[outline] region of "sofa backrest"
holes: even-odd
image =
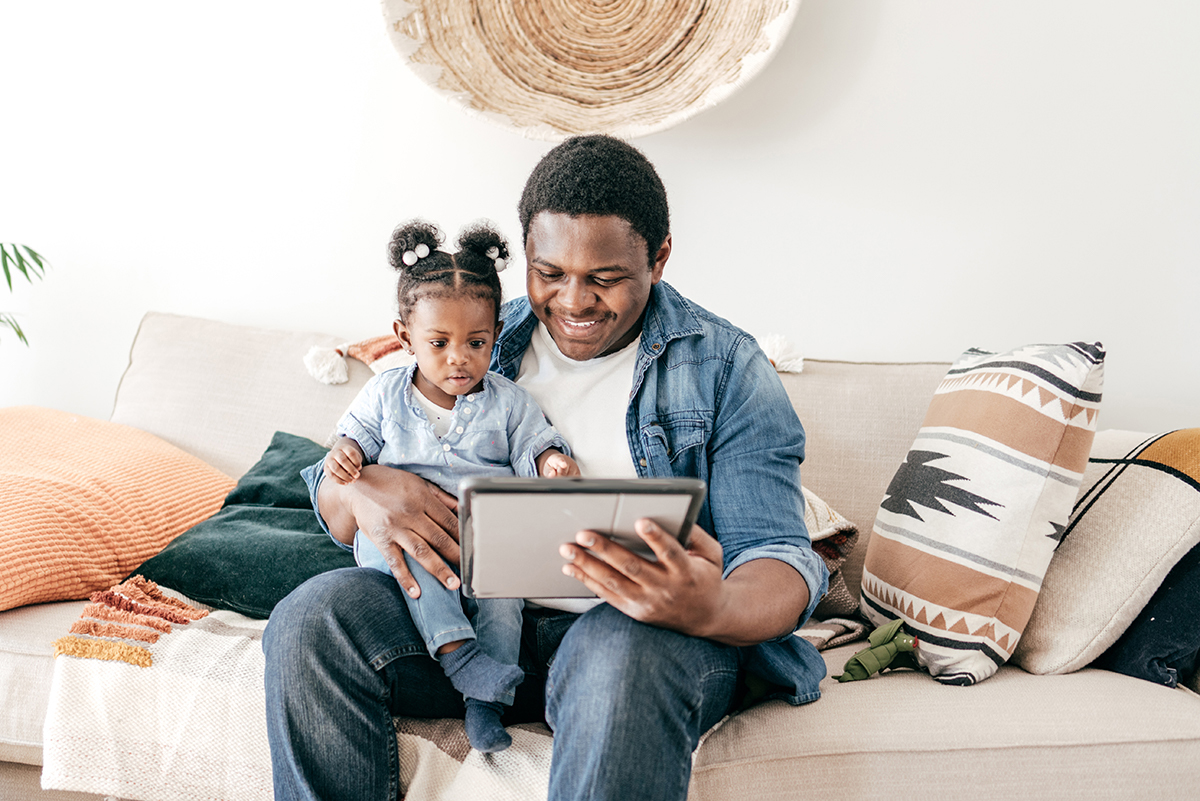
[[[860,528],[859,542],[842,569],[849,589],[857,596],[868,539],[885,490],[915,439],[934,391],[949,368],[949,363],[863,363],[805,359],[803,372],[779,374],[807,433],[806,458],[800,472],[803,485]]]
[[[237,479],[258,461],[277,429],[325,443],[333,432],[336,422],[371,375],[369,368],[354,359],[347,360],[350,381],[340,385],[323,385],[308,374],[302,359],[313,345],[337,347],[345,340],[317,333],[281,331],[235,325],[198,318],[151,312],[144,317],[133,343],[129,364],[119,384],[111,420],[154,433]]]
[[[349,382],[339,385],[325,385],[310,377],[302,360],[312,346],[337,347],[345,342],[331,335],[263,329],[171,314],[149,313],[142,321],[131,350],[130,363],[120,383],[111,419],[152,433],[201,458],[237,479],[262,455],[275,431],[281,430],[326,444],[338,419],[372,373],[361,361],[347,359]],[[882,494],[917,433],[934,390],[948,368],[948,363],[860,363],[807,359],[802,373],[780,375],[809,437],[801,479],[806,486],[859,527],[862,536],[845,569],[848,586],[857,593],[868,538]]]

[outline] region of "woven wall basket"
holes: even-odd
[[[469,112],[536,139],[558,140],[574,134],[601,132],[631,138],[666,129],[725,99],[763,68],[789,30],[801,0],[411,0],[381,0],[387,29],[400,56],[422,80]]]

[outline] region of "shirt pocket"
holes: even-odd
[[[469,429],[452,444],[459,455],[483,466],[500,467],[511,467],[511,454],[506,430],[488,426],[478,426]]]
[[[642,438],[648,464],[648,473],[653,476],[665,476],[707,478],[706,444],[712,427],[703,413],[694,411],[677,413],[652,420],[642,426]]]

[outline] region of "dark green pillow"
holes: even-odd
[[[328,450],[308,439],[277,431],[261,460],[242,477],[216,514],[185,532],[133,572],[215,608],[232,610],[256,618],[266,618],[280,600],[309,578],[326,571],[356,564],[351,553],[335,544],[321,528],[312,509],[309,494],[299,471],[321,460]]]

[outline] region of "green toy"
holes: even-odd
[[[842,674],[834,677],[840,682],[863,680],[878,672],[903,668],[919,669],[919,663],[914,652],[918,638],[903,631],[901,619],[897,619],[875,629],[868,637],[869,646],[855,653],[846,663]]]

